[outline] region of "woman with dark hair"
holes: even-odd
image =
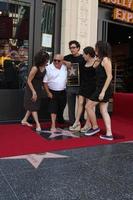
[[[95,108],[98,103],[100,106],[100,111],[104,121],[106,129],[106,135],[101,135],[100,138],[103,139],[109,140],[113,140],[112,132],[111,127],[111,120],[108,111],[108,107],[109,99],[111,98],[112,94],[111,79],[112,81],[112,72],[111,53],[111,49],[110,45],[106,42],[100,41],[98,41],[95,46],[95,52],[98,59],[97,60],[94,65],[96,72],[96,80],[97,78],[96,85],[96,89],[89,99],[89,100],[86,105],[86,109],[90,120],[92,125],[92,129],[91,129],[85,133],[85,135],[90,136],[95,134],[99,132],[100,130],[100,128],[98,126],[95,113]]]
[[[40,106],[41,95],[43,83],[43,78],[45,74],[45,67],[47,64],[49,57],[48,53],[47,53],[42,50],[40,50],[35,56],[34,61],[35,65],[33,66],[32,67],[29,74],[26,86],[24,98],[24,106],[27,111],[24,117],[21,122],[22,125],[26,125],[31,127],[32,125],[27,121],[30,115],[32,114],[33,119],[34,118],[36,125],[36,131],[41,131],[41,129],[40,124],[38,119],[38,115],[37,111],[39,110]]]
[[[91,127],[91,122],[90,124],[89,117],[87,120],[83,128],[81,128],[80,119],[83,109],[85,101],[85,100],[87,101],[88,99],[92,94],[95,90],[96,88],[95,71],[94,67],[93,66],[95,62],[95,52],[93,48],[89,46],[83,49],[83,56],[86,62],[85,66],[83,66],[81,80],[81,84],[79,89],[78,106],[77,110],[76,119],[73,125],[69,127],[69,130],[74,131],[79,131],[84,132],[88,131]]]

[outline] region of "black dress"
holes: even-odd
[[[105,95],[102,101],[101,101],[98,99],[99,95],[101,92],[107,78],[107,76],[104,68],[100,62],[99,64],[96,68],[95,70],[96,72],[96,88],[95,92],[91,95],[90,100],[97,102],[108,102],[112,95],[112,87],[111,82],[107,89],[105,93]]]
[[[33,86],[37,94],[37,98],[36,102],[34,102],[31,100],[32,96],[32,93],[27,83],[26,85],[24,99],[24,106],[25,110],[28,110],[32,112],[34,111],[38,111],[40,107],[40,102],[42,94],[42,90],[43,78],[46,72],[45,69],[42,73],[39,68],[37,72],[35,75],[34,79],[32,81]]]
[[[86,98],[89,98],[96,89],[96,77],[95,68],[93,66],[89,66],[89,67],[84,66],[82,72],[82,76],[81,85],[79,91],[79,95],[80,95]]]

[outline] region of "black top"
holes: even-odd
[[[84,66],[83,71],[83,78],[82,83],[79,90],[79,95],[80,95],[86,98],[89,98],[96,89],[96,79],[95,68],[93,66],[89,66],[89,67]]]
[[[102,90],[104,85],[107,78],[106,72],[104,68],[100,62],[99,64],[96,68],[95,70],[96,72],[96,88],[95,92],[91,95],[90,99],[94,101],[99,102],[99,94],[100,94]],[[111,82],[107,89],[105,93],[105,95],[102,101],[103,102],[108,102],[112,95],[112,87]]]

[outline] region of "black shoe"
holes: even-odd
[[[83,133],[87,136],[91,136],[99,132],[100,132],[100,128],[92,129],[92,128],[87,131],[88,132]]]
[[[103,139],[112,141],[114,139],[112,135],[108,136],[109,135],[100,135],[100,138]]]

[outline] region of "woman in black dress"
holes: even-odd
[[[35,59],[35,64],[31,69],[28,78],[25,90],[24,101],[24,106],[27,111],[24,117],[21,122],[22,125],[32,126],[27,120],[31,114],[35,121],[36,125],[36,131],[41,131],[41,129],[40,124],[38,119],[38,115],[37,111],[38,111],[40,107],[40,103],[42,90],[43,82],[43,78],[45,74],[45,67],[47,64],[49,57],[48,53],[47,53],[42,50],[40,50],[35,56],[34,61]]]
[[[86,102],[95,90],[96,88],[96,77],[95,70],[93,66],[95,62],[95,52],[93,48],[89,46],[83,49],[83,56],[86,62],[85,66],[82,67],[81,85],[80,85],[78,101],[78,106],[76,115],[76,119],[73,125],[69,127],[69,130],[74,131],[78,131],[85,132],[91,128],[91,124],[88,117],[85,124],[83,128],[81,128],[80,119],[81,115],[83,111],[83,107],[86,99]]]
[[[99,41],[96,44],[95,48],[95,52],[98,58],[97,61],[94,66],[96,70],[96,80],[97,78],[96,85],[96,89],[89,99],[89,100],[86,105],[86,109],[90,120],[92,124],[92,129],[91,129],[84,134],[89,136],[92,135],[93,135],[100,131],[100,130],[97,123],[95,112],[95,108],[98,103],[99,103],[100,107],[100,111],[104,121],[106,129],[106,135],[101,135],[100,138],[102,139],[113,140],[112,132],[111,127],[111,120],[108,111],[108,107],[109,99],[111,98],[112,94],[111,79],[112,81],[112,72],[111,53],[111,49],[110,45],[107,42]]]

